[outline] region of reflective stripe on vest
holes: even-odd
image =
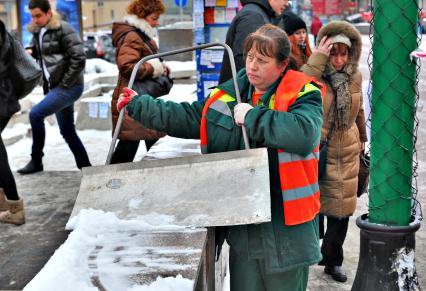
[[[203,108],[202,113],[200,129],[200,142],[201,152],[206,155],[207,151],[207,125],[206,114],[209,108],[212,108],[224,114],[233,116],[227,105],[223,102],[217,102],[221,97],[225,97],[225,102],[233,101],[236,99],[229,99],[230,96],[223,91],[216,88],[212,90],[212,91]]]
[[[319,213],[320,206],[318,178],[318,170],[319,146],[317,145],[311,154],[304,157],[294,153],[288,153],[281,149],[278,149],[279,167],[280,178],[284,208],[284,223],[287,225],[295,225],[310,221]],[[288,70],[278,87],[274,98],[273,109],[280,111],[287,112],[289,107],[299,98],[310,92],[320,90],[310,82],[317,83],[314,79],[296,71]],[[320,93],[325,94],[325,92]]]

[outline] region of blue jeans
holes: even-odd
[[[81,95],[83,91],[83,85],[79,84],[69,88],[63,88],[58,86],[50,90],[43,100],[34,107],[32,109],[29,116],[32,129],[33,141],[32,150],[32,154],[33,159],[41,159],[43,155],[43,150],[45,142],[45,130],[44,119],[51,114],[55,113],[61,134],[67,143],[73,154],[78,168],[86,167],[91,165],[86,151],[81,141],[76,132],[74,122],[74,103]]]

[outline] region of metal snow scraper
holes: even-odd
[[[153,213],[170,216],[171,223],[179,225],[192,226],[218,226],[258,223],[271,221],[268,158],[266,148],[250,149],[245,128],[243,128],[243,134],[246,150],[159,160],[143,160],[139,162],[110,165],[111,158],[120,129],[125,110],[121,110],[105,166],[98,166],[83,168],[83,175],[77,199],[71,217],[77,215],[81,209],[91,208],[114,212],[119,218],[128,219]],[[143,63],[151,59],[217,46],[222,46],[227,50],[230,60],[233,79],[238,102],[241,102],[236,77],[236,73],[232,50],[226,44],[218,43],[211,43],[148,56],[141,59],[134,67],[129,83],[129,89],[133,85],[138,68]]]

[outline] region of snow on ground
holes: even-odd
[[[75,163],[74,158],[66,143],[61,136],[56,122],[52,125],[45,121],[46,131],[46,141],[44,151],[45,155],[43,159],[44,169],[47,171],[55,171],[78,170]],[[92,130],[79,130],[78,134],[86,148],[92,165],[104,165],[105,163],[111,141],[111,131],[106,131]],[[199,147],[199,141],[195,140],[183,140],[166,136],[159,141],[151,150],[148,156],[156,158],[164,158],[175,157],[192,153],[196,154],[200,152]],[[7,148],[11,167],[13,172],[26,165],[30,158],[32,140],[30,137],[26,137],[11,145]],[[196,84],[175,84],[169,95],[161,97],[166,100],[172,100],[176,102],[192,102],[196,100]],[[2,134],[3,138],[14,136],[18,133],[24,134],[30,128],[29,124],[18,123],[13,126],[6,128]],[[141,142],[135,161],[140,160],[146,155],[145,143]],[[32,100],[37,100],[38,96],[28,96]],[[106,97],[95,97],[103,99]],[[110,122],[109,119],[104,122]]]
[[[129,278],[143,272],[167,271],[169,273],[196,267],[192,265],[180,264],[171,257],[161,255],[173,252],[178,252],[189,255],[194,254],[200,256],[201,249],[179,246],[173,247],[150,245],[141,245],[142,236],[146,235],[150,230],[176,232],[180,231],[193,232],[197,230],[185,230],[184,228],[168,224],[168,218],[160,215],[150,215],[138,221],[127,221],[118,219],[114,214],[91,209],[82,211],[67,224],[66,229],[73,229],[65,243],[58,249],[39,273],[23,290],[28,291],[40,290],[85,291],[108,290],[139,291],[144,290],[169,291],[189,291],[193,289],[194,281],[180,276],[163,278],[159,277],[153,282],[145,285],[138,285]],[[99,285],[106,289],[98,289]]]

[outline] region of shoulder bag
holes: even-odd
[[[141,80],[135,79],[132,89],[136,91],[140,95],[147,94],[155,98],[157,98],[169,94],[170,91],[173,85],[173,80],[167,76],[163,75],[158,76],[160,77],[154,78],[143,79]],[[139,34],[144,41],[150,48],[152,52],[156,51],[154,47],[150,44],[151,39],[142,31],[139,29],[134,30]]]
[[[12,57],[11,68],[12,72],[11,76],[13,83],[15,93],[16,91],[16,96],[20,99],[28,95],[41,81],[42,75],[42,71],[40,67],[33,57],[28,54],[22,46],[18,39],[17,39],[8,32],[7,33],[7,37],[9,41],[12,52]]]
[[[363,194],[367,192],[368,184],[369,186],[370,162],[370,154],[364,151],[361,151],[360,156],[360,160],[358,178],[358,182],[357,197],[359,197]]]
[[[318,177],[321,178],[325,175],[326,171],[327,159],[328,143],[330,138],[333,130],[333,126],[332,124],[328,131],[326,139],[320,143],[319,157],[318,166]]]

